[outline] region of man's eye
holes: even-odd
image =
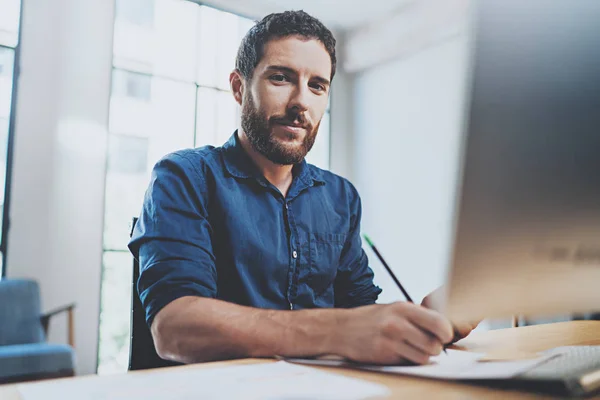
[[[312,88],[320,91],[325,91],[326,89],[324,85],[316,83],[314,83],[310,85]]]
[[[282,74],[276,74],[271,76],[271,80],[279,82],[284,82],[289,80],[288,77]]]

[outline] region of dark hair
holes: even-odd
[[[268,15],[254,25],[243,38],[236,57],[236,68],[242,75],[245,79],[250,80],[255,69],[262,57],[264,52],[264,47],[270,40],[294,35],[298,35],[308,39],[316,39],[323,44],[330,56],[331,60],[331,74],[330,79],[333,79],[336,69],[336,54],[335,49],[336,41],[330,30],[322,24],[319,20],[300,10],[301,11],[288,11],[280,13],[276,13]]]

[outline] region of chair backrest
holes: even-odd
[[[38,283],[32,280],[2,279],[0,282],[0,346],[35,343],[43,342],[45,338],[41,322],[40,299]]]
[[[181,365],[178,363],[170,362],[159,357],[156,351],[151,333],[145,318],[145,310],[139,298],[137,288],[137,284],[140,274],[138,255],[134,253],[133,262],[131,314],[131,329],[129,361],[129,370],[139,370],[163,367],[177,365]],[[133,218],[131,232],[132,233],[137,222],[137,218]]]

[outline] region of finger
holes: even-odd
[[[430,356],[424,352],[414,347],[408,343],[404,342],[399,342],[397,346],[397,354],[402,360],[406,360],[419,365],[428,364]]]
[[[397,333],[401,335],[405,341],[414,347],[431,356],[439,355],[443,349],[443,345],[438,338],[426,332],[425,332],[409,322],[407,322],[399,327],[400,332]]]
[[[455,337],[465,338],[463,337],[465,337],[471,332],[472,328],[470,325],[464,324],[460,324],[462,325],[455,325],[454,329],[455,333]]]
[[[449,343],[453,338],[454,334],[454,330],[450,321],[441,314],[433,310],[431,310],[421,306],[414,305],[407,308],[407,318],[416,325],[432,334],[438,338],[439,338],[442,343]]]
[[[433,291],[425,297],[422,301],[421,305],[431,309],[438,309],[439,304],[441,300],[445,297],[444,293],[446,288],[444,286],[440,286]]]
[[[478,323],[461,323],[459,324],[454,324],[454,339],[452,340],[456,341],[466,337],[467,336],[477,327]]]
[[[443,343],[436,337],[428,333],[426,333],[411,325],[410,331],[407,335],[406,341],[414,347],[415,347],[431,356],[437,356],[442,352],[443,348]]]
[[[421,306],[432,309],[432,304],[431,306],[432,301],[429,296],[428,296],[424,298],[421,303]]]

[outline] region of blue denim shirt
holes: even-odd
[[[361,205],[359,196],[353,185],[343,178],[304,162],[294,166],[292,183],[286,197],[264,178],[243,149],[235,133],[224,146],[183,150],[164,156],[154,168],[139,220],[134,229],[129,248],[140,261],[140,277],[137,286],[149,326],[159,310],[170,302],[182,296],[199,296],[224,300],[242,305],[273,309],[298,309],[324,307],[352,307],[374,303],[381,291],[373,282],[373,274],[361,245],[360,233]]]

